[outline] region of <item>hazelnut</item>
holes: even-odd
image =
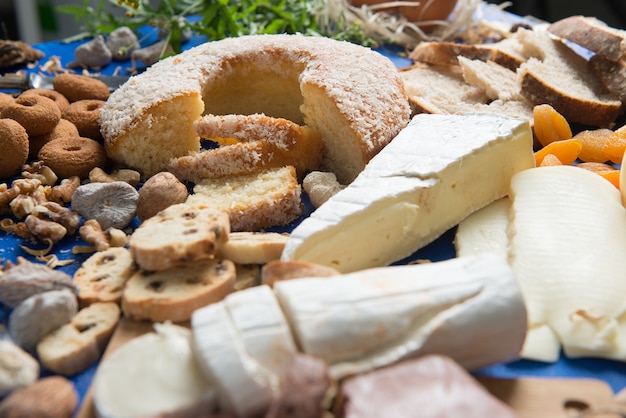
[[[172,205],[185,202],[188,195],[188,191],[185,185],[178,180],[171,172],[160,172],[148,179],[140,190],[137,205],[137,214],[140,220],[143,221],[155,215],[160,211]]]

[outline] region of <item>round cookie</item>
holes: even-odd
[[[4,107],[9,104],[13,102],[14,98],[13,96],[7,93],[0,92],[0,113]]]
[[[29,135],[42,135],[51,132],[59,121],[61,117],[61,112],[59,108],[52,99],[39,95],[25,95],[18,97],[11,103],[5,106],[0,114],[1,118],[9,118],[15,120],[24,127]]]
[[[67,98],[60,93],[51,89],[39,88],[27,90],[20,94],[20,96],[34,95],[38,95],[46,97],[54,101],[57,105],[62,113],[68,108],[70,104]]]
[[[2,151],[0,154],[0,179],[5,179],[10,177],[19,173],[23,165],[26,163],[29,151],[28,135],[24,127],[16,121],[12,119],[0,119],[0,147]]]
[[[93,139],[81,137],[75,137],[73,138],[59,138],[49,142],[43,146],[39,152],[38,157],[46,165],[52,169],[59,178],[68,178],[73,176],[77,176],[83,179],[88,177],[89,173],[93,168],[98,167],[102,168],[107,166],[108,160],[103,146]]]
[[[53,88],[62,94],[71,102],[90,99],[101,100],[107,100],[110,94],[109,90],[105,83],[101,81],[88,76],[67,73],[63,73],[55,76],[53,80]]]
[[[200,141],[193,125],[204,114],[226,115],[262,113],[272,117],[281,117],[319,132],[324,143],[323,168],[335,172],[341,183],[348,183],[362,170],[366,163],[386,145],[408,123],[410,116],[409,102],[397,69],[389,59],[370,49],[354,44],[323,37],[312,37],[300,35],[252,35],[205,43],[175,56],[158,62],[111,94],[101,112],[101,126],[107,152],[112,158],[149,176],[165,169],[169,160],[200,149]]]
[[[40,149],[47,143],[58,138],[71,138],[80,136],[77,128],[73,123],[65,119],[61,119],[59,122],[51,132],[43,135],[33,136],[29,136],[29,159],[36,159]]]
[[[101,109],[105,103],[105,101],[96,99],[86,99],[73,102],[63,114],[63,118],[68,120],[76,126],[81,136],[98,140],[102,138],[100,131],[100,113]]]

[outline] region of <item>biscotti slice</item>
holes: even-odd
[[[535,105],[549,103],[571,123],[578,123],[591,126],[606,127],[612,124],[621,111],[621,101],[607,91],[600,81],[595,75],[588,61],[560,42],[553,39],[547,31],[539,29],[533,30],[520,29],[516,33],[517,37],[523,45],[526,52],[530,57],[518,70],[522,95]]]
[[[501,41],[487,44],[478,44],[474,45],[445,41],[439,41],[421,42],[410,52],[409,57],[412,61],[438,65],[459,65],[458,57],[465,57],[486,62],[491,61],[495,62],[513,71],[525,61],[525,57],[520,53],[521,47],[515,38],[505,38]]]
[[[199,203],[195,204],[183,203],[168,207],[145,221],[134,231],[129,240],[129,247],[133,258],[140,268],[150,271],[161,271],[189,262],[213,257],[219,247],[227,241],[230,228],[228,214],[217,208]]]
[[[569,41],[581,46],[599,56],[614,62],[623,58],[626,53],[626,32],[610,27],[604,22],[594,17],[590,17],[579,15],[564,18],[553,23],[548,26],[547,30],[558,37]]]
[[[220,258],[228,259],[236,263],[243,264],[264,264],[271,261],[280,259],[284,247],[288,239],[288,234],[283,234],[275,232],[234,232],[229,235],[229,240],[222,246],[218,252]]]
[[[123,247],[110,247],[109,249],[95,253],[85,260],[81,266],[74,275],[74,282],[78,287],[78,299],[81,306],[87,306],[96,302],[111,302],[118,303],[121,301],[122,291],[125,283],[132,274],[136,270],[133,259],[129,250]]]
[[[78,312],[69,323],[46,335],[37,346],[37,354],[44,368],[52,372],[65,375],[73,375],[86,369],[97,361],[103,352],[120,318],[120,309],[118,304],[110,302],[101,303],[96,302]]]
[[[199,308],[221,300],[232,291],[236,276],[235,265],[230,260],[203,259],[164,271],[155,272],[143,271],[136,272],[126,283],[121,304],[124,315],[129,318],[136,320],[150,320],[154,322],[162,322],[166,321],[179,322],[189,320],[193,311]]]
[[[244,175],[203,180],[194,186],[193,193],[187,198],[187,203],[191,205],[203,205],[228,213],[231,231],[255,231],[275,226],[286,225],[295,220],[303,213],[303,205],[301,199],[301,187],[298,181],[296,171],[293,166],[284,166]]]

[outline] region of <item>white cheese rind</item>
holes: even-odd
[[[251,417],[267,410],[274,394],[279,389],[280,381],[286,372],[296,349],[286,320],[271,289],[267,286],[260,286],[233,293],[221,302],[209,305],[194,312],[191,321],[194,347],[204,371],[219,389],[221,398],[239,417]]]
[[[528,170],[515,176],[511,185],[511,221],[509,233],[511,264],[524,294],[529,314],[529,337],[523,352],[523,357],[544,360],[556,360],[559,342],[568,357],[592,356],[626,360],[626,281],[623,276],[626,270],[626,211],[622,205],[620,192],[612,184],[596,174],[573,166],[554,166]]]
[[[299,346],[305,353],[322,358],[329,364],[330,375],[338,378],[392,364],[402,359],[429,353],[446,354],[468,369],[474,369],[518,358],[526,332],[526,311],[520,290],[507,261],[493,254],[478,257],[458,258],[435,263],[371,269],[326,279],[310,278],[275,283],[274,290],[290,322]]]
[[[534,166],[532,150],[532,136],[528,122],[494,115],[416,115],[404,130],[371,161],[353,183],[333,196],[293,230],[282,254],[283,260],[302,260],[330,266],[344,273],[388,265],[405,257],[431,242],[471,213],[508,193],[510,179],[515,173]]]

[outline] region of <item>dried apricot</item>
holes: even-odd
[[[598,174],[600,175],[612,183],[616,188],[620,189],[620,170],[615,170],[611,172],[602,172]]]
[[[585,162],[575,165],[578,167],[583,168],[596,173],[605,173],[614,171],[618,171],[614,166],[606,163],[590,162]]]
[[[533,114],[534,125],[533,129],[536,137],[540,144],[544,147],[555,141],[573,138],[570,125],[564,117],[549,104],[534,105]]]
[[[604,152],[609,160],[617,164],[621,164],[626,148],[626,124],[620,128],[614,131],[610,137],[609,137],[604,146]]]
[[[581,142],[577,139],[568,139],[564,140],[560,140],[552,142],[545,146],[534,154],[535,156],[536,166],[540,166],[542,163],[545,156],[549,154],[553,154],[565,165],[571,165],[578,157],[582,148]]]
[[[540,166],[550,166],[563,165],[562,163],[556,155],[552,154],[546,154],[541,162]]]
[[[580,140],[582,145],[581,153],[578,158],[582,161],[587,162],[595,162],[602,163],[609,160],[605,153],[604,148],[609,138],[614,132],[609,129],[597,129],[595,130],[588,130],[582,131],[575,135],[574,138]]]

